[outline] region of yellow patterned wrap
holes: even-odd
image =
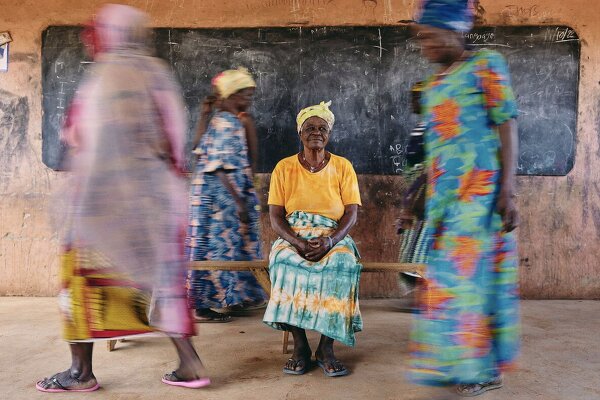
[[[252,76],[246,68],[241,67],[237,69],[223,71],[214,78],[212,83],[216,88],[220,97],[226,99],[235,93],[243,89],[256,87],[256,84]]]

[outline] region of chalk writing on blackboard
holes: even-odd
[[[392,163],[392,167],[395,174],[401,174],[407,166],[407,161],[406,156],[407,144],[395,143],[397,144],[390,145],[389,148],[391,154],[389,157]]]
[[[465,40],[466,39],[472,44],[487,43],[494,40],[495,38],[495,33],[493,32],[481,32],[483,33],[475,32],[470,32],[465,34],[464,33]]]
[[[511,44],[496,42],[496,36],[495,32],[491,31],[473,32],[465,33],[464,37],[467,43],[471,46],[480,46],[487,47],[485,46],[498,47],[496,46],[511,48]]]
[[[548,28],[545,33],[544,40],[548,42],[556,42],[556,43],[572,41],[580,41],[576,33],[573,29],[566,27],[557,27],[555,28]]]

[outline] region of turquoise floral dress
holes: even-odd
[[[511,87],[507,65],[500,54],[486,49],[474,53],[454,71],[443,77],[432,77],[428,82],[422,100],[426,126],[425,140],[428,187],[426,209],[426,223],[430,232],[431,242],[428,253],[427,286],[423,292],[421,311],[416,317],[411,335],[411,355],[409,377],[417,383],[436,385],[480,383],[491,379],[513,365],[519,351],[519,314],[517,256],[514,234],[503,232],[501,217],[496,209],[501,177],[500,140],[495,127],[517,116],[517,107]]]

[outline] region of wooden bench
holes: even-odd
[[[198,270],[217,270],[240,271],[251,271],[266,293],[270,295],[271,285],[268,269],[268,260],[258,260],[256,261],[196,261],[191,264],[191,269]],[[425,265],[421,264],[403,263],[367,262],[361,262],[363,267],[362,272],[415,272],[422,276],[425,270]],[[283,331],[283,352],[285,355],[288,351],[289,335],[289,331]],[[107,345],[109,351],[114,350],[117,340],[109,340]]]

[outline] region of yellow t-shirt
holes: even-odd
[[[320,215],[339,221],[344,213],[345,206],[354,204],[361,205],[357,176],[351,164],[347,159],[331,154],[331,158],[325,168],[318,172],[311,173],[302,166],[296,155],[281,160],[276,166],[271,176],[268,204],[285,207],[287,216],[297,210]]]

